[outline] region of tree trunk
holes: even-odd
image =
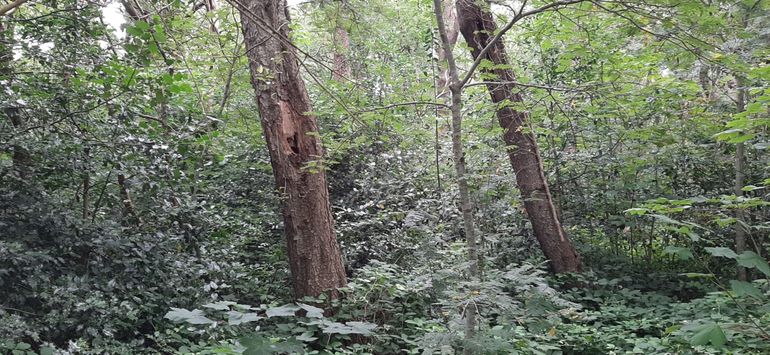
[[[124,226],[125,225],[133,224],[135,222],[140,225],[144,223],[141,218],[137,213],[133,203],[126,178],[123,172],[119,172],[117,176],[117,180],[122,204],[123,204],[123,208],[122,213]]]
[[[535,136],[528,124],[528,114],[514,109],[505,103],[522,103],[522,97],[515,89],[515,75],[510,68],[502,39],[495,42],[484,57],[497,67],[482,70],[487,73],[494,74],[498,81],[486,85],[494,104],[502,105],[497,111],[498,122],[504,130],[503,138],[508,148],[509,159],[516,174],[517,183],[524,201],[525,208],[534,230],[535,235],[545,256],[550,260],[550,267],[553,272],[580,272],[582,267],[580,257],[560,224],[543,171],[542,163]],[[497,29],[492,15],[487,9],[482,10],[475,1],[458,1],[456,6],[460,30],[468,45],[474,58],[477,58],[490,41]]]
[[[7,81],[7,88],[10,88],[13,80],[13,46],[14,42],[13,31],[13,26],[9,23],[5,23],[4,19],[0,18],[0,79]],[[11,145],[12,155],[13,169],[19,177],[23,178],[27,177],[29,170],[30,158],[28,151],[23,147],[17,144]],[[16,130],[21,130],[24,125],[24,121],[22,117],[20,108],[16,106],[16,102],[7,102],[2,104],[2,111],[11,122],[12,127]]]
[[[334,64],[333,65],[332,79],[339,82],[351,78],[351,69],[349,59],[348,57],[350,52],[350,41],[348,32],[339,21],[340,11],[337,11],[336,25],[334,30],[333,39],[334,50],[333,57]],[[339,10],[341,0],[336,1]]]
[[[453,49],[457,41],[459,34],[459,29],[457,15],[454,4],[455,0],[442,0],[443,15],[448,42],[450,46],[450,50]],[[437,54],[440,71],[439,71],[437,87],[438,93],[438,97],[444,97],[451,92],[449,92],[449,86],[451,79],[447,65],[442,64],[447,60],[445,52],[443,50],[439,50]]]
[[[443,52],[447,62],[448,72],[450,81],[452,126],[452,148],[458,186],[463,223],[467,246],[468,258],[468,277],[472,282],[478,280],[478,265],[477,246],[472,206],[470,200],[462,140],[462,87],[458,75],[457,67],[452,52],[452,44],[449,39],[442,11],[442,0],[434,0],[434,14],[437,20],[439,34],[441,39]],[[464,312],[465,319],[464,336],[466,341],[472,339],[475,333],[477,308],[474,300],[469,300]],[[466,345],[464,354],[472,354],[470,348]]]
[[[246,46],[251,49],[248,53],[251,81],[254,88],[263,130],[270,156],[277,189],[282,193],[284,226],[293,288],[295,297],[316,296],[329,290],[332,297],[336,296],[334,289],[344,286],[346,282],[344,269],[333,226],[325,172],[321,162],[324,156],[315,117],[306,113],[311,111],[310,100],[300,75],[294,47],[289,43],[288,34],[289,15],[285,0],[249,0],[243,2],[244,6],[239,8]]]
[[[734,170],[735,174],[734,183],[734,194],[738,197],[743,196],[743,191],[745,176],[745,147],[743,142],[736,145],[736,151],[734,159]],[[736,212],[735,235],[734,237],[736,253],[740,254],[746,251],[745,219],[744,212],[739,209]],[[738,87],[737,90],[736,107],[738,112],[743,112],[745,109],[745,105],[747,98],[745,86],[745,81],[739,78],[736,82]],[[742,281],[748,280],[748,273],[746,267],[737,266],[737,278]]]

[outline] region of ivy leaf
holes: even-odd
[[[703,249],[707,251],[707,252],[714,256],[719,257],[725,257],[735,259],[739,258],[738,257],[738,256],[732,249],[723,247],[708,247]]]
[[[690,340],[690,345],[705,345],[709,343],[716,347],[720,347],[724,345],[727,341],[726,337],[723,331],[719,325],[715,323],[709,323],[695,328],[696,333]]]
[[[757,269],[770,278],[770,267],[765,259],[755,253],[751,251],[746,251],[741,254],[737,256],[737,261],[739,265],[750,268],[755,268]]]
[[[192,324],[212,324],[216,322],[205,317],[203,311],[197,309],[190,311],[185,309],[179,308],[170,308],[173,309],[165,314],[164,318],[168,319],[174,322],[181,322],[183,321]]]

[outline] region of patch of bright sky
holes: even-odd
[[[102,10],[102,14],[105,22],[108,26],[112,27],[116,36],[119,38],[123,38],[125,35],[125,29],[122,27],[125,22],[125,17],[122,10],[122,6],[119,1],[112,1],[105,6]]]

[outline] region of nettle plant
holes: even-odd
[[[304,303],[293,303],[271,307],[264,305],[257,307],[229,301],[219,301],[202,305],[203,310],[199,309],[190,310],[179,308],[173,308],[163,317],[174,322],[187,324],[189,331],[203,333],[219,328],[224,328],[220,334],[226,334],[221,338],[217,336],[219,343],[214,345],[206,345],[201,348],[189,345],[178,348],[178,353],[204,353],[271,354],[294,353],[311,353],[315,350],[324,349],[341,349],[364,336],[373,336],[377,325],[372,323],[355,321],[337,322],[325,316],[323,309]],[[244,334],[235,340],[228,336]],[[352,344],[350,348],[355,349],[358,344]]]

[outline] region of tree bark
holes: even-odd
[[[254,88],[263,130],[270,156],[277,188],[283,196],[283,219],[293,288],[295,297],[315,296],[328,291],[333,298],[337,296],[335,289],[346,285],[346,277],[333,226],[325,170],[315,164],[323,159],[323,149],[319,138],[316,117],[308,114],[311,110],[309,97],[300,75],[294,47],[289,43],[288,34],[289,15],[285,0],[247,0],[240,10],[246,47],[251,49],[248,53],[251,81]]]
[[[468,267],[468,277],[472,282],[477,280],[479,275],[478,266],[478,255],[472,206],[470,201],[469,190],[467,181],[465,159],[462,141],[462,85],[458,76],[458,71],[452,51],[453,46],[448,36],[442,10],[442,0],[434,0],[434,14],[436,18],[444,56],[446,59],[450,83],[449,87],[451,94],[452,140],[452,149],[460,200],[460,204],[463,221],[463,227],[466,239],[469,266]],[[469,341],[475,335],[477,307],[474,300],[469,300],[464,312],[465,319],[464,334],[465,340]],[[472,354],[470,348],[466,345],[464,354]]]
[[[117,174],[117,179],[121,201],[123,205],[122,216],[123,214],[123,223],[127,225],[135,222],[142,226],[143,221],[137,213],[132,199],[130,193],[126,178],[124,174],[121,172]]]
[[[482,71],[495,75],[498,82],[487,84],[487,88],[494,103],[500,105],[497,111],[498,122],[504,130],[503,138],[508,148],[509,159],[516,174],[516,180],[522,196],[527,213],[533,227],[535,235],[545,256],[550,260],[550,269],[556,273],[581,271],[582,265],[579,255],[564,231],[559,221],[545,177],[536,139],[528,124],[529,118],[526,112],[518,111],[506,104],[523,102],[521,95],[517,92],[514,83],[516,78],[510,67],[502,39],[495,42],[484,57],[496,66]],[[475,60],[490,42],[497,29],[492,15],[488,9],[482,9],[476,1],[458,1],[456,6],[460,31],[465,39]]]
[[[745,146],[743,142],[736,145],[736,151],[734,159],[734,194],[738,197],[743,196],[743,189],[745,182]],[[743,211],[739,209],[736,212],[736,221],[734,229],[735,233],[734,240],[736,253],[740,254],[746,251],[745,217]],[[737,87],[736,110],[741,113],[745,110],[745,106],[747,99],[747,95],[745,87],[745,81],[740,78],[736,79]],[[737,266],[737,278],[742,281],[748,280],[748,273],[746,268],[741,266]]]
[[[444,24],[448,42],[450,46],[450,50],[454,48],[459,36],[459,26],[454,4],[455,0],[442,0]],[[440,71],[439,71],[437,87],[438,97],[444,97],[449,93],[449,87],[451,79],[447,65],[442,65],[447,59],[444,50],[439,50],[437,54]]]
[[[338,6],[337,17],[335,21],[335,27],[333,36],[334,48],[333,59],[334,63],[333,66],[332,79],[339,82],[351,78],[351,69],[349,60],[350,46],[349,34],[343,25],[339,22],[340,13],[339,8],[341,5],[341,0],[337,0],[335,5]]]

